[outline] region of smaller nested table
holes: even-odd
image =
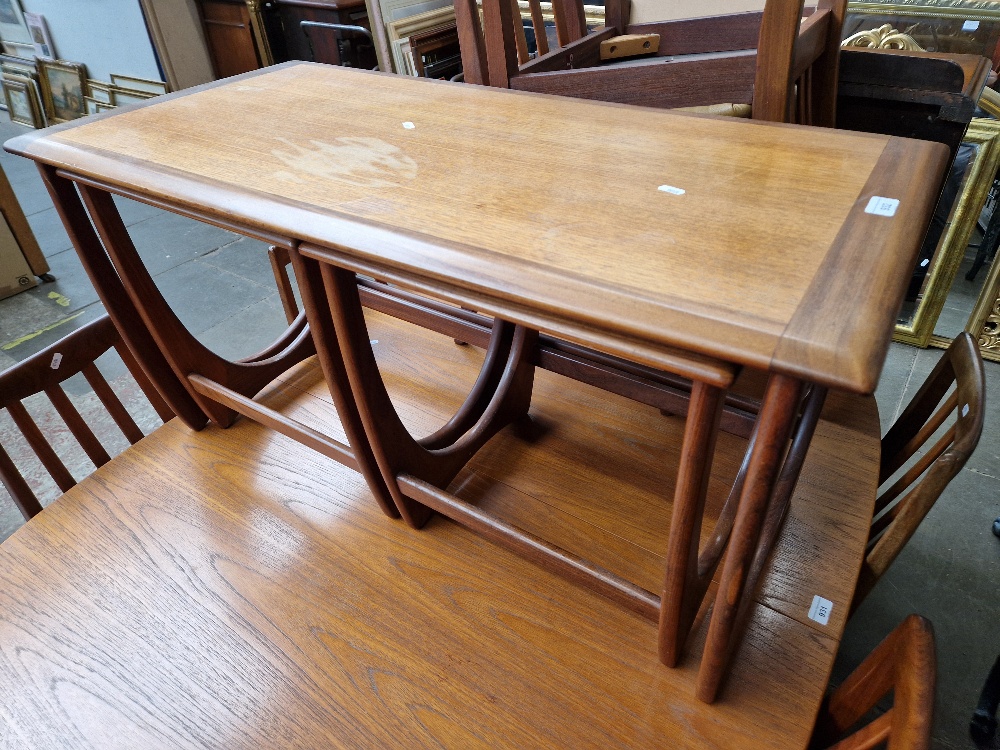
[[[828,388],[870,394],[877,382],[905,284],[899,269],[911,267],[937,193],[948,150],[937,144],[837,131],[701,117],[303,64],[292,64],[166,97],[138,109],[15,139],[6,148],[37,160],[83,261],[123,335],[180,415],[195,428],[210,418],[226,426],[238,409],[362,472],[384,511],[419,527],[435,509],[657,621],[660,660],[676,665],[717,566],[722,566],[699,673],[698,696],[714,700],[735,642],[739,617],[776,537]],[[663,584],[650,590],[457,498],[448,488],[471,457],[500,429],[528,413],[538,365],[652,403],[672,388],[677,413],[687,414],[665,550]],[[307,311],[272,348],[243,362],[227,362],[200,346],[175,318],[143,267],[111,199],[115,192],[268,240],[290,252]],[[376,363],[363,315],[365,304],[485,347],[486,359],[467,400],[441,428],[417,440],[399,419]],[[769,374],[745,459],[713,534],[703,542],[701,528],[720,425],[734,416],[728,392],[743,368]],[[313,340],[345,428],[347,443],[253,403],[252,396],[290,364],[311,353]]]

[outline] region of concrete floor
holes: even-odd
[[[935,624],[938,651],[938,689],[935,748],[971,748],[967,726],[983,681],[1000,647],[1000,540],[991,535],[990,526],[1000,509],[1000,365],[987,363],[988,411],[985,434],[975,455],[946,491],[900,557],[849,624],[833,679],[838,681],[911,611],[923,614]],[[284,329],[284,319],[262,244],[136,203],[122,200],[121,210],[142,256],[168,301],[200,340],[224,356],[242,356],[258,350]],[[0,160],[58,280],[0,301],[0,371],[44,347],[104,312],[31,162],[2,152]],[[941,354],[893,344],[877,394],[884,427],[892,422]],[[22,520],[0,487],[0,541],[19,527]],[[0,114],[0,141],[24,131]],[[0,421],[0,438],[7,439],[4,423]],[[108,364],[113,373],[122,369],[112,361]],[[50,488],[50,497],[58,497],[58,489]]]

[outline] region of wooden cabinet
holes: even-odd
[[[258,0],[198,0],[198,5],[216,78],[224,78],[260,68],[273,62],[262,18],[262,3]]]

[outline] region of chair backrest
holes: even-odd
[[[22,402],[35,394],[44,393],[75,439],[93,464],[98,467],[110,461],[110,455],[62,387],[62,382],[81,372],[99,400],[129,442],[133,444],[143,437],[143,433],[95,364],[96,359],[114,346],[159,417],[164,421],[173,417],[172,412],[152,386],[123,342],[110,318],[103,316],[0,374],[0,409],[6,409],[27,445],[63,493],[75,485],[76,481],[53,447],[51,438],[47,439]],[[0,444],[0,479],[27,520],[42,510],[38,499],[5,448]]]
[[[540,0],[527,0],[539,54],[530,62],[517,0],[482,0],[482,24],[475,0],[454,0],[466,82],[652,106],[688,106],[724,102],[752,105],[753,118],[765,120],[834,126],[841,30],[848,0],[821,0],[813,13],[803,22],[804,0],[768,0],[763,13],[750,13],[658,23],[629,24],[630,0],[610,0],[605,7],[605,26],[589,33],[582,0],[552,0],[558,48],[549,49]],[[658,34],[661,42],[655,57],[641,65],[623,67],[609,76],[616,64],[600,66],[600,44],[624,34]],[[679,95],[664,96],[663,89],[676,79]],[[631,78],[635,85],[624,92],[622,83]],[[720,53],[746,53],[735,57],[720,57]],[[740,94],[746,101],[735,101],[726,97]]]
[[[909,615],[824,702],[817,720],[812,746],[832,750],[860,750],[887,745],[888,750],[926,750],[930,748],[936,674],[936,658],[933,631],[930,621],[916,615]],[[893,692],[893,706],[889,711],[859,728],[854,726],[891,691]]]
[[[947,485],[962,468],[976,447],[982,432],[985,414],[985,378],[982,360],[976,341],[969,333],[962,333],[953,342],[901,415],[883,438],[880,485],[867,551],[852,606],[853,612],[899,553]]]

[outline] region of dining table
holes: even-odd
[[[761,577],[721,700],[709,705],[696,699],[697,658],[668,669],[657,660],[654,622],[440,516],[421,531],[384,517],[360,473],[250,419],[194,431],[175,418],[81,481],[0,545],[0,747],[59,749],[316,748],[806,748],[841,637],[873,505],[879,453],[878,414],[873,398],[836,393],[828,397],[776,547]],[[662,537],[671,520],[669,503],[660,502],[664,466],[676,462],[685,420],[543,370],[537,378],[531,423],[501,433],[461,472],[455,492],[478,506],[518,522],[648,586],[662,577]],[[481,351],[380,313],[368,314],[380,363],[411,429],[429,430],[460,404],[480,365]],[[320,368],[313,357],[288,370],[259,394],[262,404],[344,437]],[[745,451],[747,439],[723,433],[713,471],[714,494],[706,512],[713,521]],[[827,622],[809,616],[816,594],[831,602]],[[595,483],[595,494],[582,496],[564,490],[582,476]],[[703,642],[708,624],[696,624],[694,641]]]
[[[4,148],[35,160],[84,266],[129,347],[177,415],[189,428],[230,427],[241,413],[362,475],[381,513],[419,530],[437,513],[656,624],[656,652],[665,669],[697,661],[696,697],[710,703],[724,693],[763,571],[776,548],[828,394],[871,395],[878,381],[910,268],[932,211],[948,155],[945,146],[902,138],[662,111],[302,63],[291,63],[157,98],[139,106],[14,138]],[[498,514],[463,496],[462,473],[503,435],[533,422],[543,372],[602,389],[683,421],[674,457],[661,465],[656,503],[671,519],[641,543],[662,555],[657,582],[622,567],[576,532],[563,539],[530,513]],[[291,260],[305,309],[271,347],[240,360],[226,360],[196,341],[157,289],[115,205],[114,196],[128,197],[272,243]],[[413,360],[425,357],[424,329],[486,352],[451,414],[419,431],[407,424],[368,317],[375,311],[409,323]],[[259,393],[314,354],[336,409],[325,422],[309,423],[262,403]],[[743,458],[724,492],[713,478],[727,434],[743,439]],[[598,473],[567,475],[556,495],[620,494]],[[815,591],[795,612],[828,626],[846,607]],[[587,457],[609,440],[600,430],[576,447]],[[859,540],[842,572],[856,570],[864,547]]]

